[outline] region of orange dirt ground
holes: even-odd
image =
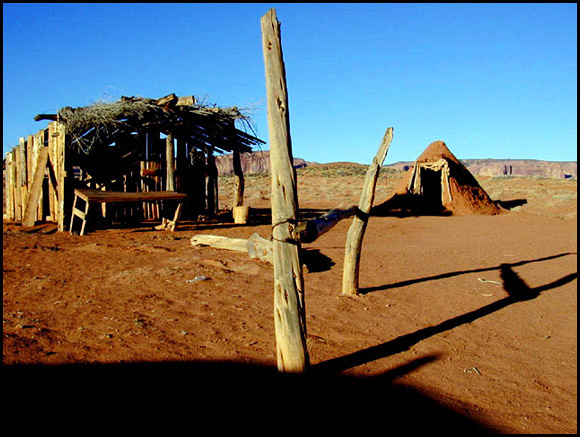
[[[64,394],[70,406],[81,409],[76,400],[97,396],[105,414],[129,398],[134,405],[178,403],[193,421],[219,420],[212,426],[263,424],[284,420],[295,426],[304,417],[342,429],[346,423],[381,424],[381,432],[402,426],[406,431],[459,431],[513,433],[577,433],[577,220],[576,181],[523,178],[485,178],[479,181],[495,201],[526,199],[527,203],[501,215],[487,216],[371,217],[365,234],[360,271],[361,294],[355,298],[340,295],[344,246],[350,219],[345,220],[313,243],[303,245],[303,255],[310,372],[303,376],[277,375],[273,313],[273,266],[237,252],[190,245],[190,237],[201,233],[248,239],[254,232],[269,238],[268,216],[254,214],[251,225],[184,221],[176,232],[155,231],[153,221],[136,226],[89,230],[88,235],[25,233],[18,225],[3,223],[3,360],[5,400],[14,400],[9,412],[43,403],[54,406],[55,396]],[[324,175],[298,172],[300,207],[311,212],[357,202],[364,175]],[[245,203],[257,209],[268,207],[269,179],[247,177]],[[401,174],[380,177],[375,204],[385,199]],[[226,179],[220,186],[224,207],[230,199],[231,185]],[[109,395],[110,391],[126,393],[122,398]],[[74,383],[66,392],[62,382]]]

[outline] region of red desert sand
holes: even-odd
[[[63,233],[23,232],[21,226],[3,223],[3,362],[6,400],[20,396],[11,408],[17,410],[67,394],[68,406],[77,404],[60,383],[73,382],[72,394],[98,399],[109,390],[131,389],[138,400],[161,404],[178,400],[192,417],[235,423],[269,423],[275,417],[306,416],[339,428],[347,422],[382,424],[381,430],[468,431],[511,433],[577,433],[577,226],[576,181],[529,178],[484,178],[480,182],[490,196],[520,206],[495,215],[371,215],[364,239],[360,272],[360,296],[350,297],[340,295],[345,241],[351,219],[344,220],[314,242],[303,246],[308,348],[311,366],[308,374],[287,376],[277,374],[273,311],[273,270],[270,264],[249,258],[247,254],[208,247],[193,247],[189,238],[200,233],[248,239],[254,232],[268,239],[271,233],[268,212],[268,177],[247,179],[246,204],[253,208],[249,224],[184,221],[175,232],[155,231],[156,222],[91,229],[85,237]],[[298,192],[301,210],[311,215],[357,202],[365,175],[332,175],[298,171]],[[391,196],[404,174],[381,173],[374,205],[379,205]],[[231,198],[226,180],[220,186],[223,208]],[[122,402],[107,395],[104,402]]]

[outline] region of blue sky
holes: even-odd
[[[54,113],[63,106],[86,106],[99,101],[115,101],[122,96],[161,97],[168,94],[194,95],[212,104],[250,108],[258,137],[268,141],[265,77],[261,43],[260,18],[273,6],[276,10],[281,29],[289,99],[290,125],[294,156],[317,162],[348,161],[369,164],[387,127],[394,127],[394,138],[385,163],[414,160],[430,142],[443,139],[458,158],[536,159],[559,161],[577,161],[577,4],[182,4],[3,4],[3,152],[18,144],[18,139],[46,127],[47,121],[35,122],[32,117],[40,113]]]

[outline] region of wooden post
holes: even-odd
[[[296,190],[296,174],[294,169],[289,125],[288,103],[285,74],[280,35],[280,24],[277,19],[275,10],[271,8],[261,19],[262,40],[266,82],[271,170],[271,199],[274,271],[274,310],[278,368],[279,372],[298,373],[304,372],[309,364],[309,360],[306,343],[306,328],[304,298],[304,286],[299,253],[300,244],[292,238],[292,230],[297,221],[298,202]]]
[[[166,139],[166,191],[175,191],[174,166],[174,146],[173,135],[170,133],[168,133]]]
[[[58,172],[57,176],[58,186],[57,223],[59,232],[64,232],[65,223],[65,179],[66,175],[65,162],[66,134],[66,130],[64,124],[57,122],[55,126],[55,132],[52,134],[55,136],[56,148],[56,155]]]
[[[214,154],[211,148],[207,152],[207,173],[208,177],[207,184],[207,214],[217,214],[219,209],[218,194],[218,171]]]
[[[241,163],[241,159],[239,150],[233,150],[233,170],[235,178],[236,183],[236,187],[234,193],[234,198],[233,207],[238,207],[243,206],[244,186],[244,177],[242,168]]]
[[[14,189],[14,199],[15,209],[14,218],[15,222],[21,222],[22,218],[22,186],[21,188],[22,180],[22,168],[21,164],[22,156],[20,152],[21,145],[20,145],[13,148],[13,177],[12,181]]]
[[[26,152],[27,152],[25,139],[23,137],[19,138],[18,157],[18,189],[20,192],[20,209],[18,221],[21,222],[24,214],[24,207],[25,207],[28,195],[28,188],[27,159]]]
[[[31,181],[30,190],[24,213],[22,224],[24,226],[34,226],[38,211],[38,204],[42,194],[42,188],[48,157],[48,147],[44,147],[39,150],[37,162],[35,168],[33,180]]]
[[[363,188],[359,201],[358,211],[348,232],[345,247],[345,253],[343,275],[342,293],[348,295],[357,295],[359,286],[359,271],[362,243],[374,197],[376,184],[380,169],[385,158],[392,139],[393,131],[391,126],[386,131],[377,153],[367,171]]]

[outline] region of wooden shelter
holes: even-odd
[[[407,172],[391,197],[381,204],[373,208],[372,215],[419,215],[424,214],[447,215],[462,215],[471,214],[492,215],[502,213],[501,208],[493,201],[466,167],[456,158],[443,141],[433,141],[416,160],[413,166]]]
[[[50,120],[48,127],[33,135],[20,139],[20,144],[6,154],[6,218],[29,225],[37,221],[55,221],[62,232],[70,222],[76,190],[97,190],[116,193],[161,192],[178,192],[186,195],[183,213],[190,216],[211,215],[218,212],[218,175],[215,159],[215,154],[234,153],[234,162],[239,162],[239,156],[264,142],[247,131],[252,131],[249,118],[236,107],[226,108],[198,104],[193,96],[181,97],[171,94],[158,99],[135,97],[122,97],[119,101],[76,108],[64,107],[55,114],[36,115],[35,120]],[[109,220],[161,218],[161,211],[169,202],[166,196],[154,201],[154,196],[149,196],[146,202],[103,204],[102,216]],[[238,182],[233,205],[241,206],[243,197],[243,174],[240,165],[234,167]],[[235,126],[237,120],[241,123],[242,131]]]

